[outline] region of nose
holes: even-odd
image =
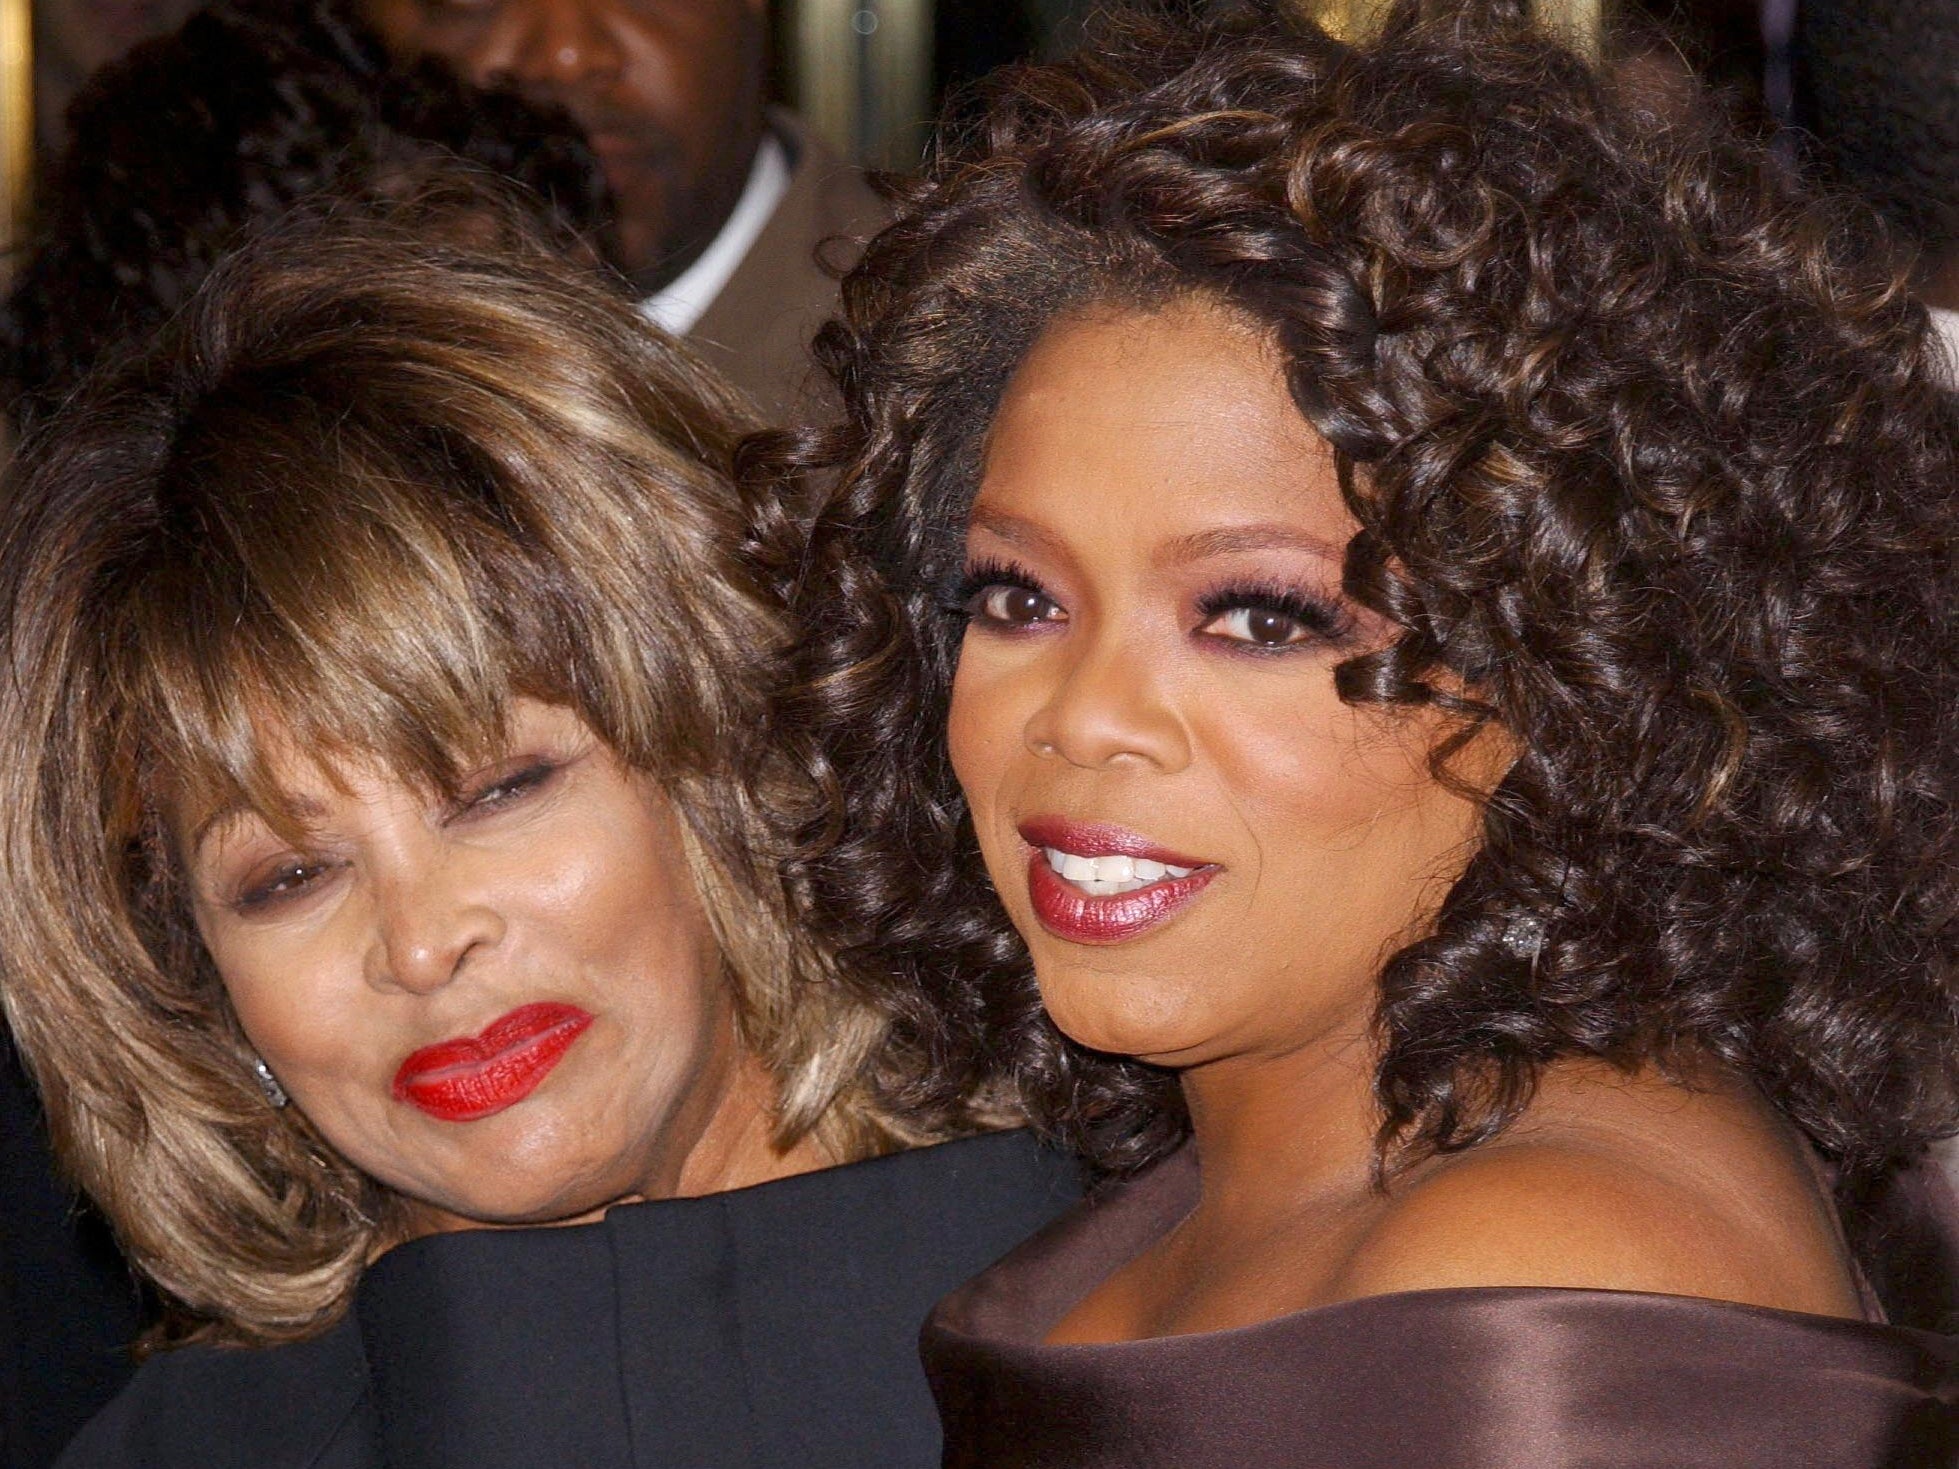
[[[572,102],[578,93],[617,79],[624,56],[619,42],[615,0],[516,0],[502,7],[497,20],[480,43],[468,67],[472,81],[484,86],[506,85],[559,102]]]
[[[1111,638],[1080,644],[1060,667],[1056,681],[1024,727],[1024,742],[1034,754],[1086,769],[1137,769],[1171,774],[1184,768],[1192,757],[1188,731],[1173,702],[1165,697],[1146,651]]]
[[[373,988],[428,995],[452,981],[479,953],[495,946],[503,937],[505,924],[494,902],[475,889],[466,872],[454,864],[434,860],[419,864],[416,870],[378,873],[372,880],[374,926],[365,966],[366,979]]]

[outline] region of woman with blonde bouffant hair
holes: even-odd
[[[1005,1120],[983,1103],[910,1114],[882,1066],[889,1023],[834,982],[760,836],[767,814],[822,804],[762,740],[783,631],[735,558],[746,518],[727,471],[748,410],[685,352],[509,230],[495,254],[398,237],[386,224],[299,227],[222,269],[153,350],[97,379],[24,450],[0,563],[0,841],[10,877],[0,901],[6,1016],[46,1101],[56,1152],[171,1308],[136,1383],[72,1447],[67,1463],[401,1463],[437,1450],[459,1462],[613,1462],[709,1462],[701,1443],[862,1463],[929,1462],[937,1443],[911,1340],[929,1301],[1060,1206],[1070,1182],[1019,1133],[918,1148]]]

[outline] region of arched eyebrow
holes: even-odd
[[[1269,550],[1303,551],[1340,564],[1345,560],[1346,544],[1326,539],[1282,523],[1257,523],[1208,528],[1174,539],[1159,549],[1152,559],[1167,565],[1184,565],[1223,555]],[[970,528],[983,530],[1013,545],[1059,548],[1057,539],[1034,521],[979,506],[971,513]]]
[[[232,800],[220,806],[203,817],[193,829],[184,850],[193,860],[211,837],[228,826],[256,814],[256,808],[244,800]],[[322,819],[326,808],[310,798],[294,797],[288,800],[286,814],[301,824]]]
[[[1052,549],[1061,548],[1058,539],[1032,520],[982,507],[975,507],[970,516],[968,528],[985,531],[1013,545],[1029,545]]]
[[[1153,559],[1168,565],[1182,565],[1230,554],[1271,550],[1303,551],[1339,564],[1344,561],[1346,546],[1280,523],[1257,523],[1204,529],[1168,542]]]

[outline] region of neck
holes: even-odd
[[[705,252],[726,225],[744,191],[767,125],[760,110],[727,149],[727,160],[704,185],[687,216],[662,221],[664,228],[621,217],[616,226],[618,263],[624,267],[636,291],[650,295],[674,281]]]
[[[713,1113],[681,1165],[677,1181],[668,1192],[678,1197],[693,1197],[745,1187],[827,1167],[839,1161],[812,1137],[805,1137],[786,1148],[778,1147],[774,1134],[777,1098],[776,1085],[758,1058],[742,1048]]]
[[[1297,1049],[1280,1055],[1234,1057],[1191,1067],[1181,1079],[1202,1167],[1202,1196],[1194,1223],[1236,1234],[1276,1222],[1315,1200],[1360,1194],[1370,1188],[1378,1110],[1371,1092],[1376,1048],[1364,1017]]]

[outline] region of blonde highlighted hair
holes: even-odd
[[[327,755],[368,757],[433,789],[453,791],[466,762],[494,751],[513,697],[570,705],[631,766],[659,779],[682,814],[693,872],[721,942],[745,1039],[779,1081],[781,1141],[815,1133],[842,1160],[925,1138],[874,1098],[865,1079],[888,1023],[833,982],[829,959],[802,934],[762,837],[766,815],[813,799],[762,739],[784,630],[735,559],[745,523],[728,471],[747,411],[706,369],[593,282],[514,244],[487,254],[437,247],[376,224],[312,224],[223,268],[156,348],[99,381],[22,453],[0,550],[0,979],[8,1021],[45,1100],[57,1154],[198,1336],[260,1342],[303,1336],[333,1320],[399,1212],[386,1191],[342,1161],[294,1109],[274,1111],[254,1083],[251,1054],[191,922],[167,818],[186,799],[281,810],[262,756],[273,734]]]

